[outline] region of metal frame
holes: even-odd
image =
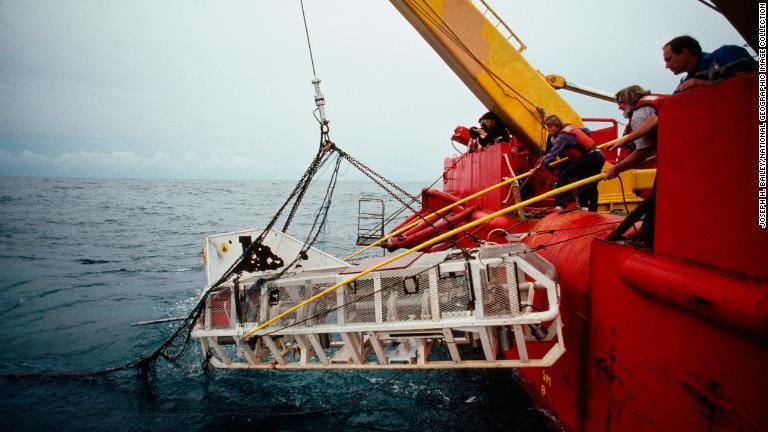
[[[383,199],[366,196],[361,196],[358,201],[358,207],[357,234],[356,245],[361,246],[367,246],[375,242],[384,237],[384,225],[385,205]],[[371,224],[371,221],[375,221],[375,225]],[[364,209],[364,204],[369,207]],[[374,205],[378,207],[375,210],[373,207]]]
[[[399,287],[386,294],[380,291],[383,277],[393,277],[384,271],[370,274],[374,290],[373,305],[368,322],[353,322],[348,313],[348,287],[331,292],[337,306],[335,324],[297,323],[291,320],[259,330],[248,341],[241,337],[279,311],[281,306],[265,306],[267,288],[262,291],[259,322],[238,323],[232,306],[229,328],[211,328],[211,302],[207,303],[205,314],[191,336],[200,339],[204,353],[211,353],[210,364],[218,368],[255,369],[360,369],[546,367],[555,363],[565,350],[559,308],[558,286],[554,280],[554,267],[522,244],[481,248],[469,262],[459,259],[445,261],[422,269],[415,268],[421,274],[426,273],[426,286],[422,285],[417,294],[405,295]],[[467,272],[463,278],[474,293],[474,307],[462,312],[448,311],[442,302],[440,288],[441,274]],[[492,284],[497,294],[500,287],[506,291],[504,313],[499,315],[499,305],[494,306],[495,313],[489,317],[483,307],[483,300],[490,292]],[[514,336],[514,358],[505,358],[500,351],[499,330],[507,326]],[[411,313],[406,320],[395,310],[399,305],[417,309],[421,303],[421,317]],[[538,341],[531,333],[529,325],[540,325],[547,329],[547,337]],[[536,293],[545,295],[537,304],[546,304],[546,309],[534,312],[532,306]],[[480,343],[473,356],[481,355],[481,360],[464,358],[474,341]],[[446,347],[448,358],[430,355],[441,345]],[[290,283],[303,280],[299,272],[286,280]],[[531,344],[546,344],[547,349],[529,350]],[[491,280],[490,267],[507,270],[492,272],[500,280]],[[300,309],[294,319],[300,320],[304,317]],[[308,278],[305,286],[313,286],[313,279]],[[543,352],[539,357],[532,357],[531,352]],[[332,341],[324,345],[323,340]]]

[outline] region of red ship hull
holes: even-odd
[[[571,430],[645,431],[656,430],[768,430],[768,416],[762,411],[768,400],[768,231],[758,226],[758,74],[749,74],[664,99],[659,111],[656,239],[653,252],[605,241],[607,223],[621,220],[618,216],[585,212],[552,213],[542,219],[507,226],[508,231],[535,231],[540,233],[525,240],[532,247],[543,247],[539,253],[556,266],[561,290],[561,306],[567,352],[552,368],[520,370],[532,397]],[[443,190],[463,198],[510,175],[499,155],[511,147],[498,145],[464,157],[457,171],[455,158],[447,160]],[[492,212],[503,204],[506,188],[467,203]],[[464,245],[487,239],[488,231],[460,238]],[[513,157],[509,165],[521,172]],[[530,156],[518,155],[519,162]],[[544,186],[531,183],[535,190]]]

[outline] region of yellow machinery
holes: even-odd
[[[524,44],[515,49],[510,42],[511,38],[518,41],[513,32],[498,18],[499,26],[493,24],[468,0],[390,0],[395,7],[424,38],[487,108],[499,114],[511,128],[511,132],[534,154],[540,153],[546,133],[542,133],[543,117],[548,114],[556,114],[566,122],[581,126],[581,118],[565,100],[561,98],[545,78],[524,59],[520,52],[524,49]],[[499,28],[508,34],[503,36]],[[497,16],[489,9],[491,16]]]
[[[557,75],[544,76],[527,62],[521,53],[526,47],[514,33],[483,0],[390,0],[395,7],[422,36],[488,109],[497,113],[509,126],[511,131],[532,154],[540,154],[543,150],[547,133],[543,126],[543,120],[546,115],[555,114],[568,123],[582,127],[582,120],[578,113],[557,93],[556,89],[567,89],[603,99],[612,100],[611,96],[600,92],[571,85],[563,78]],[[634,194],[633,190],[650,187],[656,170],[643,170],[643,172],[628,171],[621,175],[626,187],[623,194],[618,179],[600,183],[600,211],[609,211],[626,202],[630,207],[642,200]],[[517,47],[512,45],[513,40],[517,43]]]

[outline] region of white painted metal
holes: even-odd
[[[242,292],[237,299],[230,284],[221,286],[213,293],[221,293],[216,300],[208,301],[205,313],[192,335],[201,339],[205,352],[212,352],[211,364],[216,367],[235,368],[330,369],[512,367],[544,367],[552,365],[565,352],[559,310],[559,294],[552,266],[521,243],[479,248],[469,260],[449,251],[430,254],[429,258],[416,260],[407,267],[375,272],[336,290],[265,328],[256,332],[250,343],[241,337],[289,307],[348,277],[339,273],[346,267],[294,272],[279,280],[256,286],[255,275],[242,274],[240,285]],[[501,327],[509,327],[514,335],[515,357],[502,358],[510,352],[500,353],[498,334]],[[542,341],[535,340],[528,325],[537,325],[547,330],[547,337]],[[252,318],[239,323],[232,301],[240,301],[241,315]],[[543,344],[546,348],[538,358],[529,354],[543,351],[527,349],[534,344]],[[279,290],[278,304],[268,305],[270,291]],[[464,360],[473,349],[484,360]],[[471,339],[479,340],[479,348],[472,349]],[[537,299],[537,311],[530,306]]]
[[[254,240],[264,231],[260,229],[253,229],[213,235],[206,238],[202,251],[206,265],[206,273],[209,285],[214,282],[239,258],[243,251],[242,245],[239,241],[240,237],[249,237]],[[286,264],[293,260],[305,246],[303,242],[287,234],[272,229],[265,237],[264,244],[270,248],[274,254],[282,258]],[[331,255],[312,247],[307,252],[307,259],[300,262],[301,269],[319,269],[349,267],[349,264]]]

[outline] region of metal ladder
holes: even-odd
[[[385,208],[383,199],[366,196],[359,197],[358,212],[358,222],[356,246],[366,246],[375,242],[384,237],[384,218]]]

